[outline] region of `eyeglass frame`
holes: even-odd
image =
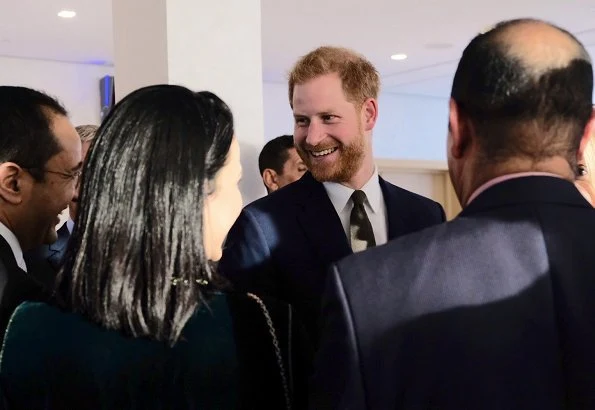
[[[44,173],[48,173],[58,175],[65,179],[71,180],[75,182],[78,182],[82,174],[82,170],[78,170],[73,172],[74,173],[67,173],[58,171],[54,171],[43,168],[34,168],[20,167],[23,169],[28,172],[34,169],[43,171]]]

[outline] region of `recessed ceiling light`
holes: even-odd
[[[72,18],[76,16],[76,12],[71,10],[63,10],[58,13],[59,18],[60,17],[65,18]]]
[[[407,55],[405,54],[393,54],[395,55],[391,55],[391,59],[397,61],[399,61],[407,59]]]

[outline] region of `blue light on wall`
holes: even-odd
[[[115,97],[114,76],[105,76],[100,79],[100,103],[101,105],[100,118],[102,122],[103,120],[114,105]]]

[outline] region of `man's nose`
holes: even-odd
[[[306,139],[306,143],[311,146],[315,146],[324,140],[326,135],[323,126],[316,121],[312,121],[309,125],[308,129],[308,133]]]

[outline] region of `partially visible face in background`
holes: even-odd
[[[77,182],[74,196],[68,206],[70,217],[73,221],[76,217],[78,206],[78,200],[80,189],[80,178]],[[90,141],[82,143],[82,149],[81,154],[84,162],[88,153],[91,143]]]
[[[291,148],[286,151],[288,157],[283,166],[282,172],[280,174],[271,169],[267,171],[271,173],[270,181],[265,180],[265,184],[270,192],[273,192],[298,180],[302,177],[307,170],[307,168],[305,164],[298,154],[295,148]]]
[[[56,226],[60,221],[59,216],[72,200],[75,195],[77,176],[82,166],[81,142],[75,129],[67,117],[60,115],[51,115],[51,130],[61,148],[60,152],[50,158],[44,166],[44,176],[43,181],[36,181],[31,178],[26,178],[30,183],[25,184],[22,190],[26,207],[23,208],[22,236],[17,235],[24,249],[37,246],[41,244],[51,244],[57,240]]]
[[[579,170],[575,183],[576,187],[590,204],[595,207],[595,180],[594,176],[595,170],[595,129],[591,130],[591,131],[586,144],[582,152],[579,152],[578,161]]]

